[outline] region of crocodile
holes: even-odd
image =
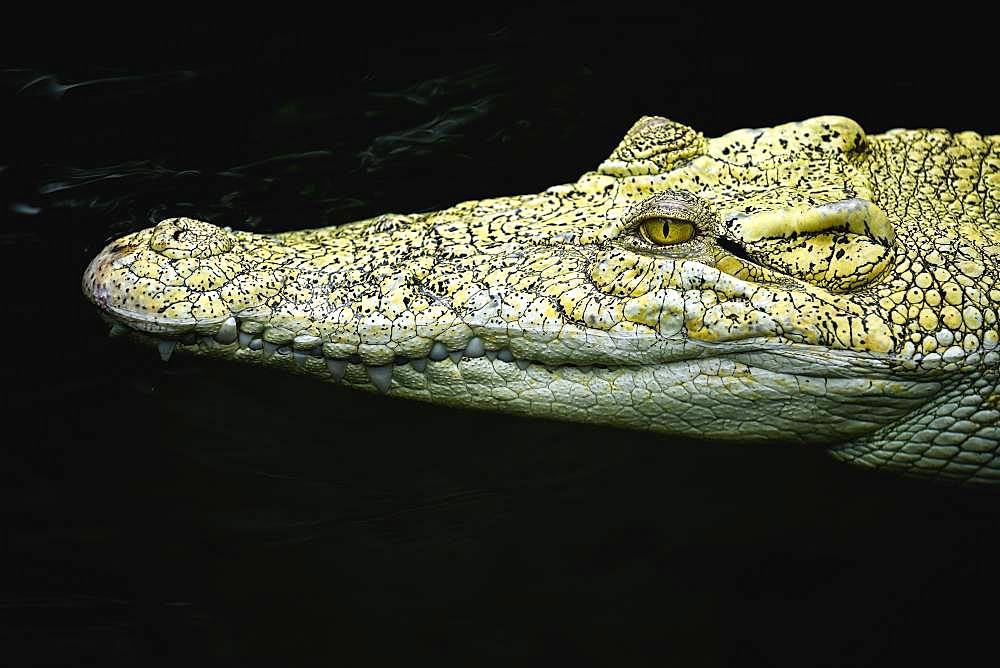
[[[156,346],[164,359],[179,351],[269,366],[367,390],[443,404],[717,440],[796,443],[823,448],[839,459],[858,465],[967,483],[1000,483],[1000,357],[997,312],[1000,301],[1000,136],[932,129],[895,129],[869,137],[855,120],[828,115],[766,128],[739,129],[714,138],[665,117],[645,116],[635,123],[606,160],[577,180],[532,194],[462,202],[442,211],[386,215],[326,228],[271,234],[240,231],[189,218],[171,218],[111,242],[88,264],[82,288],[114,330]]]

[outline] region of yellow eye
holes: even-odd
[[[644,221],[640,226],[640,232],[644,239],[654,244],[661,245],[671,245],[688,241],[694,234],[694,227],[692,223],[675,219],[658,217]]]

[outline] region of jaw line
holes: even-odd
[[[191,331],[198,327],[208,327],[220,325],[231,316],[202,319],[188,318],[178,318],[167,321],[152,315],[139,313],[120,308],[109,304],[100,304],[104,317],[110,318],[135,330],[140,333],[155,335],[183,334]]]
[[[862,376],[885,378],[895,375],[890,367],[904,360],[879,353],[864,353],[769,338],[752,338],[714,343],[684,338],[660,339],[665,348],[659,347],[658,353],[645,359],[609,364],[607,360],[594,359],[564,362],[541,359],[531,356],[515,356],[512,361],[540,368],[597,368],[609,370],[663,366],[700,359],[727,358],[770,371],[820,377],[855,378]],[[125,327],[129,333],[149,343],[173,342],[182,350],[197,354],[194,349],[203,344],[211,346],[217,352],[248,347],[239,343],[249,335],[240,332],[236,343],[220,343],[213,338],[214,332],[229,318],[249,318],[254,315],[246,310],[234,315],[204,319],[193,318],[164,320],[151,315],[138,313],[104,304],[101,316],[114,327]],[[459,359],[468,360],[483,356],[494,359],[500,350],[491,349],[476,357],[456,356],[459,350],[450,350],[449,355],[457,365]],[[299,355],[290,344],[275,347],[280,354]],[[397,358],[396,365],[419,359],[436,362],[428,356]],[[339,360],[320,354],[302,353],[322,359]],[[380,366],[353,360],[349,362],[369,366]],[[796,364],[790,369],[788,363],[793,360]],[[510,351],[508,336],[507,347],[500,349]],[[255,334],[250,340],[262,338]]]

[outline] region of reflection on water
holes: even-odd
[[[357,70],[268,64],[159,72],[7,70],[2,80],[8,106],[21,122],[0,175],[9,220],[2,233],[9,353],[2,371],[15,428],[0,453],[11,565],[0,584],[0,642],[49,663],[82,656],[143,666],[151,658],[292,664],[333,660],[360,649],[372,660],[432,655],[520,657],[558,648],[562,656],[632,663],[654,655],[697,664],[772,663],[802,655],[850,657],[837,665],[945,652],[917,639],[982,634],[984,624],[965,614],[969,599],[992,600],[1000,503],[994,495],[855,471],[814,450],[683,441],[612,429],[454,410],[361,393],[264,370],[178,357],[164,366],[153,351],[111,340],[78,288],[83,266],[106,240],[178,214],[263,232],[336,224],[388,211],[424,211],[472,198],[541,190],[595,167],[641,112],[705,118],[705,131],[798,118],[801,111],[725,109],[705,79],[664,71],[662,91],[647,86],[647,70],[568,62],[557,74],[538,72],[517,43],[465,68],[420,60],[408,71],[386,55]],[[490,46],[516,38],[503,29],[475,36]]]
[[[194,71],[181,71],[146,74],[126,74],[79,81],[65,82],[64,76],[27,69],[7,68],[1,72],[5,84],[14,87],[18,96],[34,96],[58,99],[69,93],[76,95],[106,95],[121,98],[133,93],[147,94],[152,91],[187,81],[198,75]]]
[[[26,200],[10,203],[12,212],[31,216],[44,208],[91,209],[106,216],[117,216],[109,230],[117,235],[138,229],[170,216],[187,215],[220,224],[264,231],[334,224],[381,212],[380,203],[343,195],[353,191],[372,191],[371,183],[382,173],[384,182],[393,183],[404,172],[411,182],[413,166],[433,164],[433,160],[468,163],[471,159],[460,147],[480,141],[486,131],[492,134],[486,141],[509,141],[508,131],[477,127],[494,107],[505,79],[497,66],[482,66],[450,76],[421,81],[396,91],[370,90],[363,118],[353,121],[364,125],[374,121],[377,132],[368,137],[355,136],[347,129],[326,147],[259,157],[247,162],[210,169],[179,162],[192,157],[190,152],[158,161],[145,159],[84,167],[70,164],[39,165],[24,194]],[[110,77],[64,85],[58,83],[58,75],[22,70],[6,70],[7,82],[16,97],[47,94],[57,99],[68,90],[84,87],[77,95],[127,95],[113,86],[129,84],[128,93],[152,95],[162,86],[173,84],[172,94],[183,101],[187,93],[180,84],[198,77],[198,72],[184,72]],[[312,97],[279,102],[270,114],[277,126],[318,126],[343,122],[330,107],[334,99]],[[526,127],[526,121],[519,121],[514,127]],[[427,192],[440,190],[439,184]]]

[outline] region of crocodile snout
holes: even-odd
[[[254,296],[232,286],[233,280],[244,273],[242,262],[225,257],[237,246],[237,235],[227,229],[189,218],[170,218],[153,227],[130,234],[107,245],[90,263],[84,273],[82,284],[84,294],[108,315],[131,326],[148,331],[162,332],[203,322],[213,322],[229,317],[233,308],[244,308],[247,302],[259,303]]]

